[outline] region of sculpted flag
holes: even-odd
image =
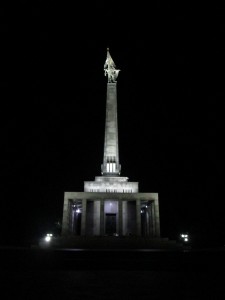
[[[104,66],[105,76],[108,75],[108,82],[116,82],[116,78],[118,77],[118,74],[120,70],[118,70],[117,71],[116,66],[109,52],[109,47],[107,50],[107,56]]]

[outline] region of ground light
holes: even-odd
[[[50,242],[52,240],[53,234],[49,233],[47,233],[44,239],[46,242]]]
[[[182,241],[186,243],[189,242],[189,236],[186,232],[185,234],[183,233],[179,235],[181,236],[180,237]]]
[[[38,243],[39,247],[44,248],[48,248],[53,246],[55,238],[52,233],[47,233],[46,235],[41,238],[40,239]]]

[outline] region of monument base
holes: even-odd
[[[127,249],[125,250],[134,249],[183,249],[183,244],[178,242],[174,240],[170,240],[167,238],[152,238],[131,236],[127,237],[111,236],[98,236],[94,237],[84,236],[74,236],[63,236],[55,238],[49,243],[47,244],[43,241],[39,243],[39,247],[44,248],[57,248],[61,249],[65,248],[78,249],[119,249]]]

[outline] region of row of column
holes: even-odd
[[[83,237],[86,233],[86,223],[87,209],[87,199],[82,199],[82,209],[81,228],[81,234]],[[123,201],[118,201],[118,233],[120,236],[123,235],[123,221],[124,217],[123,210]],[[141,210],[141,206],[140,201],[138,198],[136,201],[136,232],[137,236],[141,236],[141,216],[140,214]],[[104,210],[104,200],[100,199],[100,236],[103,236],[105,232],[104,215],[105,215]]]
[[[157,200],[154,200],[151,205],[151,212],[150,216],[149,216],[151,220],[149,230],[150,230],[149,234],[157,237],[161,237],[160,236],[159,209]],[[72,206],[68,198],[64,203],[63,221],[62,228],[62,235],[69,234],[71,230],[70,231],[71,217],[71,212]],[[120,236],[124,234],[125,228],[124,230],[124,225],[126,222],[126,218],[128,217],[123,209],[123,201],[118,200],[118,233]],[[104,200],[97,200],[100,201],[100,210],[97,216],[99,224],[98,225],[100,229],[99,232],[100,236],[103,236],[105,233],[104,214],[105,216],[104,207]],[[81,228],[81,235],[84,236],[86,235],[87,211],[87,199],[82,199],[82,205]],[[136,198],[136,235],[141,237],[141,200]]]

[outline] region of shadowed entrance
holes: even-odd
[[[105,234],[108,235],[112,235],[116,234],[116,214],[106,214],[105,230]]]

